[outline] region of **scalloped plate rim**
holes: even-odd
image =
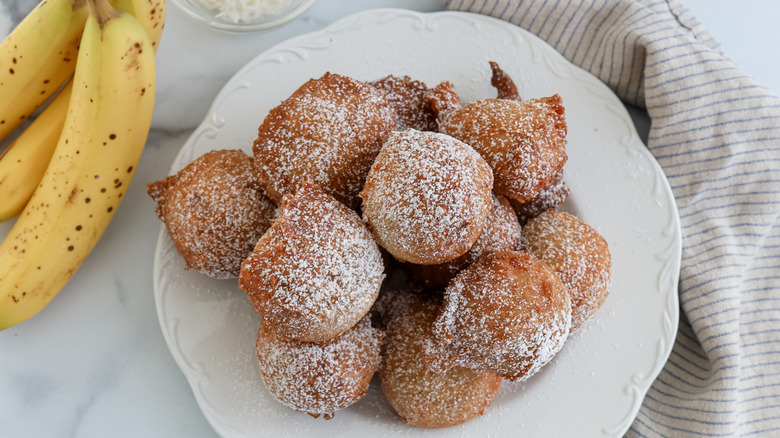
[[[341,28],[347,23],[364,19],[370,19],[387,14],[412,17],[428,24],[440,18],[460,18],[499,27],[519,34],[546,50],[553,50],[545,55],[563,58],[545,43],[531,34],[504,21],[482,15],[463,12],[445,12],[421,13],[405,10],[384,8],[361,12],[345,17],[320,30],[291,38],[268,49],[239,69],[218,94],[205,117],[176,156],[171,167],[171,173],[185,165],[185,158],[193,146],[194,139],[210,130],[220,130],[212,121],[223,94],[235,91],[235,85],[262,60],[287,47],[295,47],[295,43],[327,37],[335,28],[345,33],[353,30]],[[635,399],[624,418],[616,424],[601,425],[603,434],[622,436],[638,411],[645,393],[668,359],[677,331],[679,316],[677,293],[677,282],[681,253],[681,235],[677,210],[669,185],[660,166],[640,141],[641,148],[636,150],[644,159],[649,160],[653,171],[660,175],[662,189],[671,205],[670,217],[668,227],[670,231],[670,245],[665,249],[673,255],[667,262],[673,273],[672,278],[667,280],[674,290],[668,290],[664,316],[671,324],[658,342],[662,350],[657,357],[658,360],[647,374],[638,373],[633,376],[640,381],[626,386],[626,391],[636,390]],[[166,248],[170,251],[172,247],[164,226],[161,227],[154,259],[154,292],[159,321],[167,344],[176,363],[182,370],[204,415],[215,430],[223,436],[241,436],[225,429],[206,407],[208,403],[198,385],[198,376],[193,375],[166,325],[166,316],[162,311],[163,293],[159,275],[161,270],[159,259]],[[589,73],[569,64],[574,69],[596,81],[592,85],[603,90],[620,102],[608,88]],[[631,123],[631,141],[635,143],[638,139]],[[630,119],[624,107],[622,117]]]

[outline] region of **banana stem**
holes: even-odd
[[[120,14],[120,12],[109,4],[108,0],[87,0],[90,13],[96,20],[100,28],[103,29],[106,23]]]
[[[87,0],[70,0],[71,6],[73,10],[75,10],[79,9],[84,6],[87,2]]]

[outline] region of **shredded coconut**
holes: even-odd
[[[250,23],[281,15],[290,7],[292,0],[197,0],[208,9],[217,11],[216,17],[235,23]]]

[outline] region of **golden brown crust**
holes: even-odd
[[[567,130],[561,98],[557,94],[550,97],[519,101],[500,99],[487,99],[473,102],[460,109],[439,116],[439,130],[467,143],[477,150],[493,169],[495,180],[494,192],[520,202],[534,198],[560,172],[566,161],[566,136]]]
[[[420,81],[414,80],[407,76],[397,76],[389,75],[370,84],[386,93],[388,101],[393,105],[397,116],[397,130],[403,130],[409,128],[425,131],[437,131],[437,125],[436,116],[426,95],[429,89],[426,84]]]
[[[295,196],[287,195],[283,200],[281,214],[258,242],[251,254],[242,264],[239,285],[245,292],[259,314],[279,335],[310,342],[321,342],[332,338],[347,330],[366,314],[377,297],[384,275],[384,264],[379,249],[366,225],[357,214],[325,193],[317,186],[305,184]]]
[[[164,220],[164,206],[167,195],[170,188],[173,187],[178,179],[178,174],[168,176],[161,180],[146,184],[148,195],[156,202],[155,213],[160,220]]]
[[[258,136],[253,145],[254,156],[259,180],[272,199],[280,203],[284,194],[293,194],[306,182],[318,184],[329,194],[351,208],[359,207],[358,195],[370,167],[388,134],[395,128],[396,118],[394,110],[384,93],[367,83],[339,75],[327,73],[320,78],[309,80],[278,106],[272,109],[258,129]]]
[[[606,299],[611,261],[605,239],[575,218],[553,211],[569,194],[563,179],[567,125],[560,95],[522,101],[513,79],[494,62],[489,62],[497,97],[463,105],[451,82],[443,82],[430,89],[421,81],[391,75],[370,83],[330,73],[308,81],[268,114],[259,127],[251,158],[241,151],[212,151],[178,172],[146,187],[186,263],[212,276],[239,275],[239,284],[263,320],[255,343],[261,376],[271,394],[290,409],[326,419],[364,396],[375,370],[391,405],[408,424],[426,428],[450,427],[478,417],[494,402],[503,378],[519,382],[533,375],[560,351],[569,334],[594,314]],[[186,247],[171,220],[187,226],[189,235],[199,237],[196,249]],[[262,211],[251,230],[235,225],[256,210]],[[229,231],[214,236],[207,227],[231,222]],[[240,256],[234,255],[234,247],[256,241]],[[227,258],[241,267],[224,275]],[[389,284],[382,287],[386,272],[398,274]],[[212,258],[207,267],[198,258]],[[272,198],[282,204],[278,212]]]
[[[459,271],[478,260],[484,254],[489,251],[516,250],[520,243],[522,230],[516,214],[506,197],[494,195],[492,208],[477,240],[467,253],[451,261],[435,265],[404,264],[405,268],[415,280],[430,288],[444,288]]]
[[[576,217],[568,213],[550,210],[530,221],[525,227],[522,243],[524,250],[546,262],[556,271],[571,295],[572,303],[572,330],[578,329],[588,320],[593,317],[606,300],[611,279],[611,257],[606,240],[594,229]]]
[[[461,101],[460,97],[454,89],[454,85],[448,81],[444,81],[428,91],[426,95],[437,118],[437,126],[439,125],[439,121],[461,108]]]
[[[555,209],[561,205],[567,198],[569,194],[569,189],[563,177],[563,171],[560,171],[551,182],[546,185],[537,196],[527,201],[521,203],[513,200],[509,200],[517,215],[519,221],[523,226],[530,220],[546,211]]]
[[[385,341],[382,350],[382,359],[379,371],[379,377],[384,393],[395,410],[406,423],[425,428],[442,428],[464,423],[482,414],[492,403],[500,388],[502,377],[488,371],[476,371],[461,367],[455,367],[443,372],[430,370],[423,359],[423,340],[429,335],[438,307],[435,303],[404,292],[399,292],[388,313],[388,322]]]
[[[489,252],[456,276],[445,291],[444,302],[434,324],[432,334],[425,346],[426,357],[435,369],[446,369],[455,365],[495,372],[510,380],[523,380],[531,376],[552,359],[562,347],[569,333],[571,314],[571,301],[565,287],[554,271],[545,263],[530,255],[517,251]]]
[[[371,227],[377,242],[398,260],[421,264],[435,264],[454,259],[465,253],[476,241],[492,205],[492,173],[486,162],[469,146],[455,139],[442,134],[410,130],[393,132],[372,166],[360,196],[363,200],[363,214]]]
[[[164,223],[174,244],[188,267],[215,278],[234,278],[239,275],[240,265],[268,227],[276,209],[276,205],[267,198],[255,179],[252,158],[240,150],[216,150],[199,157],[176,174],[146,185],[149,195],[157,202],[156,213]]]
[[[494,61],[490,61],[490,64],[492,72],[491,83],[497,90],[497,99],[518,100],[522,100],[515,84],[511,77]]]
[[[322,415],[329,420],[337,410],[343,409],[359,400],[366,394],[371,379],[379,365],[383,333],[371,327],[369,319],[365,317],[352,328],[336,338],[319,344],[291,340],[276,334],[265,321],[258,332],[256,350],[261,376],[270,393],[281,403],[295,410],[317,417]]]

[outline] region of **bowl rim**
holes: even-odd
[[[244,33],[265,31],[282,25],[292,20],[310,8],[316,0],[302,0],[296,5],[280,15],[268,18],[261,21],[245,23],[241,22],[234,22],[223,20],[208,14],[207,9],[196,2],[199,0],[172,0],[175,5],[187,15],[200,23],[217,30],[233,33]]]

